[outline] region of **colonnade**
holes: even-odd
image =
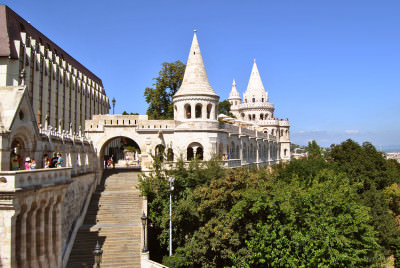
[[[15,243],[12,247],[11,251],[15,253],[13,261],[12,267],[61,267],[62,249],[62,213],[61,213],[63,197],[65,195],[66,185],[57,185],[49,190],[42,188],[37,194],[33,191],[29,191],[21,199],[16,199],[20,205],[20,209],[14,214],[15,223],[13,224],[14,228],[13,232],[15,236]]]

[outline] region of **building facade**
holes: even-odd
[[[39,126],[50,126],[54,128],[78,133],[80,126],[84,128],[84,120],[91,119],[94,114],[105,114],[109,112],[110,105],[100,78],[95,75],[72,57],[61,48],[41,33],[30,24],[6,6],[0,4],[0,87],[15,86],[25,83],[28,89],[30,101],[34,112],[36,121]]]

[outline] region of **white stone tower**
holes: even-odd
[[[254,62],[251,74],[246,92],[244,94],[243,103],[240,107],[240,117],[242,120],[253,121],[258,121],[273,118],[274,109],[274,105],[271,103],[269,103],[268,94],[265,90],[262,82],[256,63],[255,59]]]
[[[232,87],[232,89],[229,95],[228,101],[230,102],[231,106],[231,113],[237,117],[238,119],[240,114],[239,111],[239,105],[241,104],[241,100],[239,92],[237,91],[236,84],[235,80],[233,80]]]
[[[178,121],[217,121],[217,108],[219,97],[212,88],[209,83],[200,49],[197,38],[196,31],[195,30],[182,84],[180,88],[173,97],[174,111],[174,119]]]

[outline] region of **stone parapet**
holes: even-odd
[[[71,168],[54,168],[50,169],[43,169],[16,171],[6,171],[0,172],[0,177],[2,181],[0,184],[0,191],[15,191],[21,189],[29,189],[60,184],[63,184],[71,182]]]
[[[279,126],[289,126],[289,120],[279,120]]]
[[[274,109],[274,104],[270,103],[262,102],[255,102],[253,103],[243,103],[239,105],[239,110],[252,109]]]

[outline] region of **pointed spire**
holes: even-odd
[[[246,93],[254,92],[254,93],[262,91],[263,92],[265,92],[265,90],[259,73],[256,62],[256,59],[254,59],[254,62],[251,74],[248,85]]]
[[[174,96],[191,95],[209,95],[218,96],[211,87],[209,83],[200,49],[199,44],[197,38],[196,30],[194,30],[194,35],[188,59],[183,80],[182,84],[180,88]]]
[[[229,95],[229,99],[235,99],[240,98],[240,95],[238,91],[237,92],[236,83],[234,79],[233,78],[232,89]]]

